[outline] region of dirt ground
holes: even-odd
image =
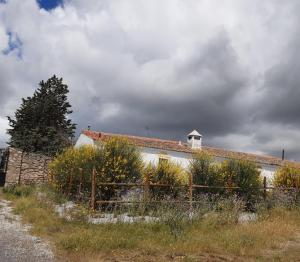
[[[26,262],[42,262],[46,261],[49,262],[54,261],[54,255],[51,249],[49,244],[43,240],[37,237],[30,235],[29,232],[30,226],[22,224],[19,216],[12,214],[12,209],[10,206],[10,202],[5,200],[0,200],[0,262],[20,262],[18,261]]]
[[[258,258],[249,258],[226,255],[216,254],[202,253],[190,255],[180,254],[169,255],[163,254],[147,254],[137,251],[122,251],[106,253],[88,254],[60,254],[59,258],[55,256],[50,244],[46,241],[38,237],[32,236],[29,232],[31,226],[22,224],[21,217],[13,214],[10,201],[0,200],[0,262],[21,262],[68,261],[84,262],[88,261],[92,262],[101,261],[117,262],[132,261],[147,261],[151,262],[166,261],[300,261],[300,233],[290,240],[282,244],[279,249],[265,250],[264,255]]]

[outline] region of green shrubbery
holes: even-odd
[[[274,184],[277,189],[272,192],[271,200],[269,204],[271,206],[280,204],[285,206],[289,205],[290,207],[299,206],[300,202],[300,170],[289,165],[284,165],[277,169],[275,173],[274,180]]]
[[[112,185],[98,185],[101,183],[128,183],[141,182],[147,178],[150,183],[159,184],[167,184],[172,186],[150,186],[150,192],[152,197],[171,197],[175,198],[180,196],[187,197],[189,176],[191,174],[193,178],[193,184],[216,187],[220,188],[202,188],[194,189],[195,195],[203,193],[235,194],[247,201],[252,200],[260,194],[257,188],[262,186],[262,182],[260,178],[260,173],[257,167],[254,163],[243,160],[227,160],[218,164],[213,161],[213,157],[208,154],[203,152],[199,152],[195,154],[190,162],[189,172],[185,170],[178,164],[167,161],[162,161],[156,166],[150,164],[145,167],[142,161],[140,153],[137,148],[130,144],[126,139],[118,138],[109,138],[101,147],[85,146],[78,148],[68,148],[62,154],[58,155],[50,165],[50,179],[51,183],[57,191],[67,193],[71,196],[78,196],[80,180],[82,183],[80,193],[89,198],[91,191],[91,180],[94,167],[96,171],[96,180],[98,184],[97,189],[98,198],[102,200],[110,200],[125,192],[129,188],[122,188]],[[239,187],[239,189],[227,190],[221,187]]]
[[[189,170],[193,177],[193,184],[209,186],[223,186],[223,182],[222,178],[219,173],[219,165],[215,163],[213,158],[210,154],[203,152],[200,151],[195,154],[191,160]],[[203,189],[205,188],[198,189],[200,188],[193,190],[197,193],[202,193],[206,192],[213,193],[220,192],[220,190],[218,189]]]
[[[145,168],[144,175],[144,180],[148,178],[151,183],[167,185],[172,185],[172,187],[164,187],[166,186],[158,187],[153,186],[149,188],[153,198],[154,197],[178,197],[181,193],[185,193],[186,189],[183,186],[188,184],[188,173],[179,165],[175,163],[168,161],[161,161],[157,166],[150,164]]]
[[[259,170],[255,163],[245,160],[236,160],[230,159],[217,164],[213,161],[213,157],[203,151],[195,154],[190,162],[190,171],[193,176],[193,183],[207,186],[220,187],[219,189],[199,189],[195,192],[200,193],[207,192],[214,193],[228,194],[232,192],[247,201],[252,200],[260,194],[258,187],[262,187],[262,183]],[[222,189],[222,187],[239,187],[239,189],[234,189],[230,190]]]
[[[103,164],[103,152],[99,150],[92,146],[84,146],[79,148],[67,148],[52,161],[49,165],[50,173],[50,177],[49,179],[51,184],[57,191],[66,193],[68,192],[74,195],[78,193],[78,188],[81,178],[83,182],[82,187],[82,192],[89,192],[91,187],[91,176],[93,168],[99,169]]]
[[[116,138],[111,138],[99,149],[92,146],[85,146],[78,148],[68,148],[61,154],[59,154],[49,166],[50,172],[50,181],[54,188],[61,192],[68,193],[72,195],[78,194],[78,188],[81,180],[82,182],[82,193],[87,193],[89,196],[91,189],[91,183],[93,168],[95,168],[97,176],[96,177],[97,182],[114,182],[118,183],[123,182],[134,182],[140,179],[143,165],[139,152],[135,147],[129,144],[127,140]],[[116,195],[116,188],[112,186],[101,186],[99,192],[101,192],[101,199],[107,200]]]
[[[31,195],[34,191],[34,187],[32,184],[31,186],[25,185],[10,185],[12,186],[7,186],[3,188],[3,193],[4,193],[9,196],[18,197],[27,197]]]
[[[223,162],[220,166],[220,173],[223,180],[225,186],[234,187],[239,187],[239,189],[235,191],[237,195],[241,197],[245,200],[251,200],[259,196],[260,192],[259,188],[262,187],[262,181],[260,176],[260,172],[256,164],[249,161],[243,160],[228,160]]]
[[[108,182],[121,183],[136,182],[140,180],[142,176],[143,164],[140,153],[136,147],[130,144],[126,139],[120,138],[110,138],[101,149],[103,156],[103,163],[99,169],[97,169],[98,174],[97,179],[98,182]],[[103,200],[108,200],[116,196],[120,188],[115,186],[101,186],[99,192],[99,197]]]
[[[275,174],[274,181],[275,186],[278,187],[284,188],[291,187],[300,188],[300,169],[297,169],[288,165],[285,165],[277,169]]]

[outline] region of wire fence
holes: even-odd
[[[195,189],[220,190],[224,190],[228,192],[231,192],[240,190],[244,190],[244,188],[236,186],[213,186],[194,184],[193,181],[193,177],[190,173],[188,184],[184,185],[178,185],[159,183],[154,183],[150,181],[150,174],[146,175],[144,181],[135,183],[130,182],[126,183],[106,182],[97,181],[97,175],[99,175],[94,167],[91,176],[91,184],[89,201],[91,209],[95,209],[97,205],[112,204],[145,203],[161,203],[165,202],[174,203],[188,203],[191,209],[193,207],[193,203],[200,202],[195,197]],[[133,188],[137,188],[141,189],[141,198],[133,200],[129,199],[101,199],[101,195],[100,192],[102,187],[126,188],[127,190]],[[151,197],[151,189],[155,188],[181,188],[186,192],[184,198],[180,199],[156,199]],[[263,177],[263,182],[261,187],[251,187],[247,188],[248,191],[255,190],[261,192],[264,200],[267,198],[267,192],[279,188],[272,186],[267,186],[267,181],[266,177]],[[82,199],[83,191],[84,178],[82,169],[79,169],[80,173],[78,189],[78,200]],[[70,196],[73,184],[73,178],[70,174],[68,181],[67,191],[66,194]],[[299,189],[295,187],[284,187],[284,190],[292,190],[294,191]]]

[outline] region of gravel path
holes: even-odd
[[[3,262],[35,262],[54,261],[54,257],[53,253],[50,248],[49,244],[37,237],[30,235],[29,232],[30,226],[22,224],[20,216],[12,214],[12,209],[10,206],[10,202],[5,200],[0,200],[0,261]]]

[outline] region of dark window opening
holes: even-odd
[[[168,161],[168,159],[166,158],[159,158],[159,164],[167,163]]]
[[[201,136],[197,136],[193,135],[193,137],[191,134],[189,137],[188,135],[188,140],[191,140],[194,136],[194,140],[200,140],[201,138]]]

